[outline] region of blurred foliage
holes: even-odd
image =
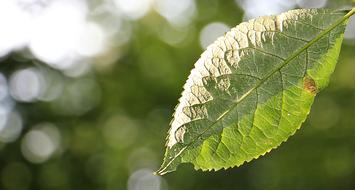
[[[355,189],[355,92],[355,67],[354,56],[355,46],[344,44],[338,65],[328,88],[317,97],[309,118],[298,133],[277,149],[259,159],[240,167],[225,171],[209,172],[194,171],[191,165],[182,165],[176,173],[161,177],[150,176],[146,173],[157,169],[163,156],[163,149],[166,135],[173,110],[189,72],[202,51],[199,45],[199,31],[209,23],[218,21],[233,26],[242,21],[244,12],[232,1],[196,0],[197,14],[187,30],[187,37],[177,45],[170,45],[161,40],[162,28],[171,27],[168,22],[154,12],[137,21],[132,21],[132,37],[130,42],[119,49],[120,59],[113,64],[105,65],[105,59],[95,58],[94,69],[80,77],[69,77],[39,61],[14,53],[1,59],[0,70],[7,78],[18,69],[32,67],[38,68],[45,73],[55,76],[52,87],[57,89],[56,82],[60,83],[62,95],[53,101],[37,101],[30,103],[16,102],[15,108],[21,115],[24,125],[21,135],[13,142],[0,144],[0,189],[8,190],[47,189],[60,190],[81,189],[85,190],[104,189],[110,190],[133,189],[207,190],[212,189]],[[49,122],[54,124],[60,132],[60,146],[46,162],[34,163],[24,156],[23,143],[29,131],[42,128],[37,125]],[[158,180],[159,187],[154,187],[153,180]],[[174,35],[178,36],[182,34],[177,31]]]

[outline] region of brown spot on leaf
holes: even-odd
[[[311,77],[307,76],[304,79],[304,89],[309,92],[313,94],[315,94],[317,91],[317,87],[315,82]]]

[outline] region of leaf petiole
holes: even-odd
[[[355,14],[355,7],[353,7],[351,11],[350,9],[350,12],[345,15],[345,18],[348,18]]]

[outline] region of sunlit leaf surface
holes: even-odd
[[[251,20],[240,24],[210,45],[197,62],[184,86],[184,90],[175,111],[167,139],[167,147],[163,164],[157,173],[161,175],[175,170],[180,163],[192,163],[196,169],[209,170],[217,170],[241,165],[266,153],[278,146],[296,132],[307,117],[316,94],[326,86],[337,62],[346,23],[351,14],[346,11],[340,11],[320,9],[302,9],[290,11],[276,16],[266,16]]]

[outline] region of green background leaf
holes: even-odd
[[[339,11],[319,9],[304,9],[290,11],[277,16],[260,17],[240,24],[208,47],[197,62],[188,79],[171,123],[164,162],[157,174],[163,174],[175,170],[180,163],[192,163],[196,169],[208,170],[226,168],[237,166],[263,155],[281,144],[299,128],[308,115],[316,93],[328,85],[329,78],[335,67],[340,50],[347,19],[350,15],[343,11]]]

